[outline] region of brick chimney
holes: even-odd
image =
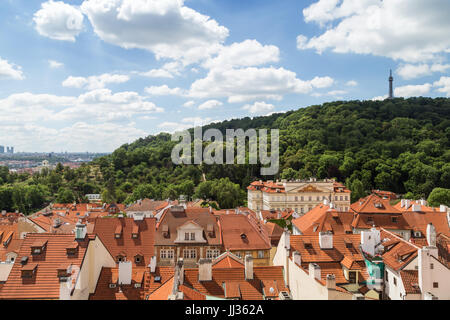
[[[253,257],[250,255],[246,255],[245,258],[245,279],[248,280],[253,280],[254,276],[253,269]]]
[[[211,259],[201,258],[203,259],[199,259],[198,266],[199,264],[199,281],[211,281],[212,279],[212,261]]]
[[[436,230],[432,223],[428,223],[426,231],[427,235],[426,234],[428,246],[436,247]]]

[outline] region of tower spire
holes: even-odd
[[[389,84],[389,97],[387,98],[392,99],[393,99],[393,82],[392,69],[390,69]]]

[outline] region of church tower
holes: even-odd
[[[387,98],[392,99],[393,99],[394,95],[393,97],[393,81],[392,70],[390,70],[389,85],[389,97]]]

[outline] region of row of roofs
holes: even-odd
[[[368,196],[359,200],[351,205],[349,211],[337,211],[332,204],[320,204],[304,215],[299,218],[291,220],[294,227],[294,233],[303,234],[317,233],[323,231],[331,231],[334,233],[345,233],[350,234],[355,233],[372,228],[373,226],[382,227],[388,230],[399,233],[407,240],[411,238],[424,238],[428,224],[432,222],[437,232],[450,236],[448,208],[444,206],[438,208],[428,207],[423,200],[415,202],[408,200],[403,200],[395,205],[391,205],[389,199],[384,199],[374,194]]]

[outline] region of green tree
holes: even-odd
[[[450,206],[450,189],[440,188],[434,188],[430,194],[427,200],[430,206],[438,206],[442,204],[443,205]]]

